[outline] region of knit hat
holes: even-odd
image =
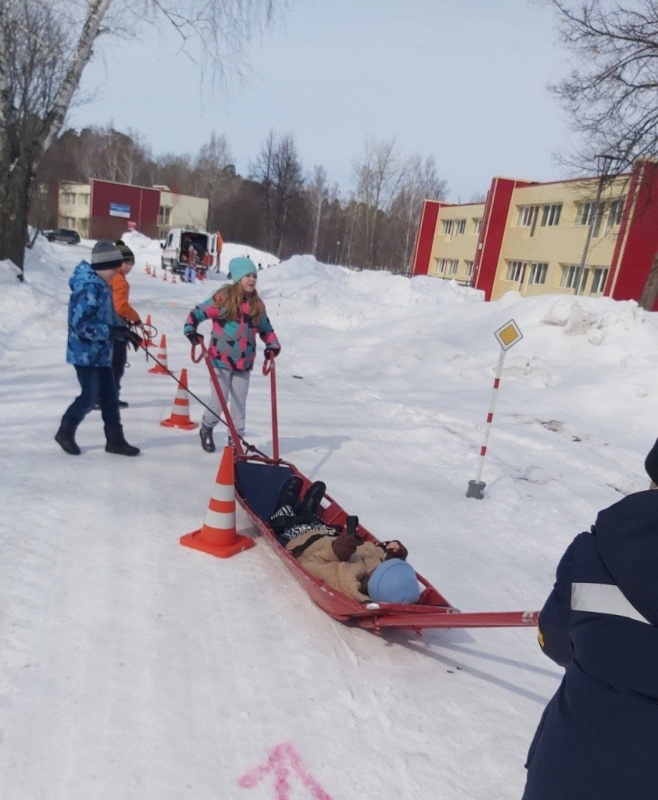
[[[652,482],[658,486],[658,438],[649,452],[645,460],[645,469]]]
[[[238,257],[232,259],[229,263],[229,274],[231,277],[233,284],[237,283],[245,276],[251,274],[257,275],[257,269],[251,260],[245,257]]]
[[[367,588],[369,596],[374,600],[380,602],[408,604],[418,603],[420,592],[414,569],[404,561],[397,559],[389,559],[376,568],[369,579]]]
[[[135,263],[135,257],[133,251],[121,240],[116,241],[116,247],[122,255],[123,262],[133,264]]]
[[[122,254],[112,242],[105,239],[100,239],[94,246],[92,250],[91,261],[92,269],[97,271],[101,270],[112,269],[121,267],[123,260]]]

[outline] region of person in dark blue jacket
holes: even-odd
[[[651,481],[649,489],[628,496],[599,513],[591,531],[579,534],[567,549],[558,566],[555,586],[539,616],[539,642],[544,652],[566,670],[561,685],[545,709],[529,751],[527,762],[527,780],[523,800],[655,800],[658,796],[658,629],[658,482],[658,439],[644,462]]]
[[[123,256],[110,240],[99,240],[92,249],[91,264],[83,261],[78,264],[69,281],[71,292],[68,313],[67,361],[75,367],[82,392],[65,411],[55,439],[65,452],[78,456],[81,452],[75,440],[75,433],[79,424],[98,402],[100,406],[106,435],[106,451],[127,456],[137,456],[140,451],[126,442],[121,424],[117,388],[112,370],[113,338],[124,335],[137,347],[141,340],[138,335],[129,330],[115,326],[114,312],[110,283],[123,263]]]

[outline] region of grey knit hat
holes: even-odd
[[[92,270],[101,270],[117,268],[122,267],[123,259],[122,255],[113,242],[105,239],[100,239],[94,246],[92,250],[91,261]]]

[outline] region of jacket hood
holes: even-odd
[[[82,286],[90,281],[105,283],[92,268],[90,264],[85,261],[81,261],[75,268],[69,280],[69,286],[72,291],[76,291],[82,288]]]
[[[658,624],[658,490],[647,490],[629,496],[598,514],[595,526],[595,536],[600,557],[616,583],[626,597],[641,614],[654,625]]]

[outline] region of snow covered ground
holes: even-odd
[[[74,247],[42,241],[28,255],[24,285],[0,264],[0,463],[2,468],[0,538],[0,797],[10,800],[342,800],[512,800],[523,793],[525,754],[543,707],[558,685],[562,672],[539,652],[532,628],[387,634],[382,637],[335,622],[316,609],[265,542],[226,561],[179,546],[179,536],[201,527],[215,480],[219,457],[202,452],[197,433],[159,426],[171,413],[177,385],[169,377],[151,374],[143,354],[133,355],[123,383],[125,436],[144,451],[137,460],[107,455],[98,411],[91,414],[78,430],[81,457],[66,456],[53,440],[61,415],[78,390],[73,368],[65,363],[67,280],[78,259],[89,256],[90,241]],[[550,296],[522,300],[516,293],[485,305],[480,293],[436,280],[347,270],[300,256],[261,271],[258,285],[284,349],[276,364],[281,454],[313,479],[325,479],[333,496],[381,539],[402,538],[413,563],[456,606],[466,611],[539,609],[551,587],[558,558],[574,535],[590,526],[598,510],[647,485],[642,463],[658,432],[658,320],[632,303]],[[190,389],[204,399],[210,391],[204,365],[192,365],[181,327],[188,310],[209,293],[209,286],[165,282],[145,274],[145,264],[159,264],[158,243],[127,235],[138,259],[130,278],[133,305],[166,336],[170,369],[188,368]],[[513,318],[525,337],[507,353],[484,470],[485,500],[466,499],[467,482],[475,476],[499,348],[493,332]],[[247,438],[262,450],[271,448],[269,381],[256,370],[249,393]],[[222,264],[246,248],[226,244]],[[257,536],[240,511],[238,532]],[[268,265],[277,260],[251,250],[253,260]],[[192,399],[191,418],[199,421],[202,407]]]

